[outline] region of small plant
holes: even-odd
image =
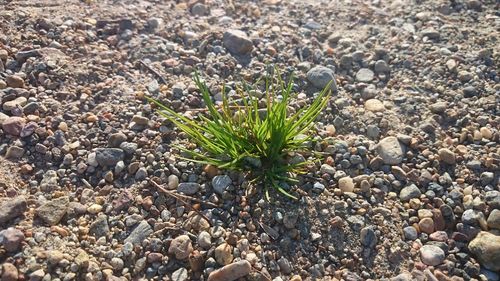
[[[210,164],[225,169],[250,172],[254,180],[261,181],[264,187],[265,196],[269,201],[269,189],[273,188],[290,198],[297,199],[286,190],[288,184],[294,184],[298,183],[295,175],[303,171],[308,162],[304,161],[297,163],[287,160],[288,155],[305,151],[305,142],[310,141],[311,137],[308,133],[315,119],[327,104],[330,93],[328,84],[319,94],[310,106],[300,109],[295,113],[289,114],[288,105],[293,95],[291,78],[286,84],[278,73],[275,79],[265,81],[265,108],[259,109],[259,100],[250,95],[251,88],[247,85],[244,90],[236,89],[242,98],[239,104],[234,101],[229,101],[223,85],[222,92],[222,103],[219,108],[213,101],[207,85],[195,73],[194,80],[207,107],[207,115],[199,114],[196,121],[186,117],[165,106],[159,101],[147,98],[160,107],[159,113],[174,124],[201,148],[201,152],[179,148],[190,156],[189,160],[205,164]]]

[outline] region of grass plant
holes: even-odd
[[[269,191],[273,189],[290,198],[298,199],[289,192],[288,186],[298,183],[296,175],[304,171],[305,166],[310,162],[291,163],[286,156],[302,152],[307,149],[304,144],[312,139],[310,132],[316,118],[328,103],[330,92],[328,84],[315,98],[311,104],[293,113],[289,112],[289,105],[294,95],[292,77],[286,83],[280,74],[264,79],[265,85],[265,108],[259,108],[259,99],[254,97],[249,94],[253,87],[246,84],[244,88],[238,88],[237,92],[242,98],[238,104],[236,100],[229,100],[225,90],[225,86],[222,86],[222,102],[219,106],[214,103],[209,89],[198,74],[194,74],[194,80],[201,94],[207,109],[205,113],[201,113],[194,119],[189,118],[164,105],[160,101],[149,98],[147,99],[159,107],[158,112],[182,131],[200,148],[199,152],[178,147],[189,155],[189,160],[200,163],[213,165],[221,169],[225,169],[249,172],[253,181],[259,181],[263,185],[265,197],[270,200]]]

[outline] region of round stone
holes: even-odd
[[[373,80],[374,78],[374,72],[371,70],[367,68],[361,68],[356,74],[356,80],[359,82],[369,82]]]
[[[436,246],[432,245],[424,245],[420,250],[421,261],[425,264],[428,265],[435,266],[440,264],[444,261],[445,257],[445,255],[444,251],[440,248]]]
[[[354,190],[354,186],[353,179],[350,177],[342,177],[344,178],[340,178],[338,182],[339,187],[342,191],[343,192],[353,192]]]
[[[375,99],[370,99],[365,102],[365,109],[369,111],[376,112],[380,112],[385,110],[384,104],[379,100]]]

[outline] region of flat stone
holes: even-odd
[[[52,200],[45,203],[36,209],[35,214],[45,222],[50,225],[57,225],[66,213],[69,202],[69,196],[64,196]]]
[[[243,277],[247,275],[251,272],[252,268],[251,264],[246,260],[243,260],[226,265],[221,268],[214,271],[208,277],[207,281],[233,281]]]
[[[438,153],[441,160],[446,163],[452,165],[456,163],[456,157],[454,152],[446,148],[442,148],[438,150]]]
[[[120,161],[124,159],[124,152],[122,149],[118,148],[99,148],[95,150],[96,155],[95,158],[98,164],[102,166],[113,166],[117,164]]]
[[[21,117],[13,116],[14,117],[10,117],[3,121],[2,125],[2,129],[7,133],[14,136],[18,136],[20,135],[22,130],[26,123],[25,119]]]
[[[152,228],[147,221],[143,220],[134,229],[130,234],[124,241],[124,243],[141,244],[148,237],[153,233],[153,229]]]
[[[99,215],[94,222],[90,225],[89,232],[92,236],[93,235],[98,238],[105,236],[109,233],[110,229],[109,228],[107,217],[106,215]]]
[[[371,70],[367,68],[361,68],[356,74],[356,80],[359,82],[371,82],[374,78],[374,72]]]
[[[14,88],[24,88],[24,79],[17,75],[10,75],[6,77],[6,80],[5,80],[8,86]]]
[[[18,217],[24,214],[24,213],[27,209],[27,202],[25,198],[21,196],[17,197],[8,199],[3,201],[0,205],[0,224],[2,225],[9,221]]]
[[[400,191],[400,195],[399,196],[401,200],[406,202],[410,200],[411,199],[420,197],[421,193],[420,189],[415,185],[414,184],[410,184],[410,185],[405,187]]]
[[[212,186],[216,193],[222,195],[223,193],[226,189],[228,187],[232,184],[232,179],[227,175],[218,175],[212,178]]]
[[[181,193],[183,193],[187,195],[191,195],[195,194],[199,191],[201,187],[199,183],[191,182],[186,182],[184,183],[180,183],[178,186],[177,191]]]

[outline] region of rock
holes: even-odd
[[[281,272],[285,274],[289,274],[293,271],[293,267],[290,261],[284,257],[281,257],[277,262]]]
[[[401,200],[406,202],[413,198],[417,198],[420,197],[421,193],[420,189],[415,185],[413,184],[410,185],[405,187],[400,191],[400,195],[399,196]]]
[[[500,235],[496,235],[490,232],[482,231],[470,242],[468,247],[471,253],[477,258],[481,265],[490,270],[495,271],[500,271]]]
[[[122,149],[118,148],[99,148],[95,150],[96,155],[95,158],[98,164],[102,166],[113,166],[117,164],[120,161],[124,159],[124,152]]]
[[[24,154],[25,150],[21,147],[13,145],[9,147],[8,148],[5,157],[8,159],[16,160],[21,158]]]
[[[437,231],[429,235],[429,239],[433,241],[446,242],[447,242],[448,238],[448,234],[444,231]]]
[[[333,92],[337,92],[337,87],[335,79],[334,72],[332,69],[322,66],[316,66],[308,71],[307,74],[307,80],[315,87],[320,89],[324,89],[329,83],[330,88]]]
[[[405,239],[410,240],[416,240],[418,237],[418,233],[414,226],[408,226],[404,228],[403,227],[403,231]]]
[[[13,100],[5,102],[2,106],[3,110],[7,111],[11,111],[16,108],[25,106],[27,102],[27,98],[21,96]]]
[[[189,236],[185,235],[181,235],[172,240],[172,241],[168,250],[168,253],[174,255],[176,259],[181,260],[186,260],[189,256],[190,254],[193,250],[192,244],[190,239]]]
[[[224,33],[223,38],[223,43],[226,48],[233,54],[238,55],[245,55],[250,53],[253,49],[253,44],[252,42],[243,31],[237,30],[229,30]]]
[[[25,119],[21,117],[14,116],[6,119],[2,124],[2,129],[7,133],[11,135],[18,136],[20,135],[22,130],[25,125]]]
[[[372,112],[381,112],[385,110],[384,104],[380,101],[376,99],[368,99],[365,103],[365,109]]]
[[[24,80],[20,76],[14,75],[10,75],[6,77],[6,80],[5,80],[8,86],[14,88],[24,88]]]
[[[184,183],[180,183],[178,186],[177,191],[181,193],[183,193],[187,195],[191,195],[195,194],[199,191],[201,187],[199,183],[191,182],[186,182]]]
[[[171,279],[174,281],[184,281],[188,280],[188,272],[186,268],[181,267],[172,273]]]
[[[446,163],[452,165],[456,163],[456,158],[455,153],[450,150],[446,148],[442,148],[438,150],[438,153],[441,160]]]
[[[496,209],[492,210],[488,217],[487,224],[489,228],[500,229],[500,210]]]
[[[392,165],[396,165],[401,163],[404,155],[404,151],[402,146],[396,137],[391,136],[383,139],[378,143],[377,147],[377,151],[379,155],[383,160],[385,164]]]
[[[434,29],[433,28],[429,28],[421,31],[422,36],[431,39],[439,39],[440,37],[440,33]]]
[[[12,199],[4,200],[0,206],[0,225],[2,225],[9,221],[18,217],[22,215],[27,209],[27,202],[25,198],[20,196]]]
[[[252,268],[250,263],[245,260],[240,260],[242,261],[235,262],[227,265],[210,273],[209,277],[208,277],[207,281],[233,281],[243,277],[247,275],[251,272]]]
[[[440,248],[436,246],[432,245],[424,245],[420,250],[420,254],[421,260],[424,264],[432,266],[435,266],[441,264],[444,260],[446,256],[445,257],[445,252]]]
[[[114,148],[118,147],[124,142],[127,140],[127,136],[125,134],[121,133],[114,133],[109,136],[108,142],[108,146],[110,147],[114,147]]]
[[[354,186],[353,179],[350,177],[344,177],[339,179],[338,184],[339,187],[342,192],[353,192],[354,190]]]
[[[39,269],[37,270],[32,272],[29,276],[29,281],[41,281],[45,275],[45,271],[43,269]]]
[[[52,250],[47,253],[47,262],[49,266],[53,266],[57,265],[60,261],[64,259],[64,255],[61,251],[57,250]]]
[[[3,232],[3,245],[6,251],[11,252],[16,252],[20,250],[22,242],[24,241],[25,237],[23,232],[17,229],[10,227],[12,228],[9,228]]]
[[[227,175],[218,175],[212,178],[212,186],[216,193],[222,195],[223,193],[226,189],[228,187],[232,184],[232,179]]]
[[[422,219],[421,219],[418,224],[421,232],[428,234],[429,234],[433,233],[435,229],[434,224],[434,222],[432,218],[427,217]]]
[[[373,228],[374,227],[364,227],[360,232],[360,237],[361,243],[364,247],[369,248],[373,248],[377,244],[377,240],[378,240],[375,232]]]
[[[331,166],[327,164],[322,164],[320,168],[320,173],[324,174],[324,173],[332,175],[336,174],[335,173],[335,168],[334,168]]]
[[[376,73],[388,73],[390,72],[390,68],[386,61],[382,60],[377,60],[374,66],[374,69]]]
[[[90,234],[96,236],[94,237],[99,238],[108,235],[106,234],[110,231],[108,223],[107,216],[103,214],[104,215],[99,215],[94,222],[90,225],[89,232]]]
[[[198,236],[198,237],[197,241],[199,246],[205,249],[209,249],[211,245],[211,235],[206,231],[201,231]]]
[[[229,264],[233,260],[232,251],[232,246],[226,243],[223,243],[216,247],[214,252],[215,260],[221,265],[225,265]]]
[[[19,274],[17,269],[15,265],[11,263],[5,262],[2,266],[2,270],[1,281],[17,281],[19,278]]]
[[[148,237],[153,233],[153,229],[152,228],[146,220],[143,220],[134,229],[130,234],[124,241],[124,243],[141,244]]]
[[[178,188],[179,184],[179,179],[177,175],[173,175],[173,174],[168,177],[167,186],[169,190],[173,190]]]
[[[52,200],[45,203],[36,209],[35,214],[45,222],[50,225],[57,225],[66,213],[69,202],[69,196],[64,196]]]
[[[356,80],[359,82],[371,82],[374,78],[374,72],[371,70],[367,68],[361,68],[356,74]]]
[[[192,14],[196,16],[203,16],[207,14],[208,13],[208,9],[207,8],[204,4],[200,3],[196,3],[196,4],[192,6],[191,11]]]

